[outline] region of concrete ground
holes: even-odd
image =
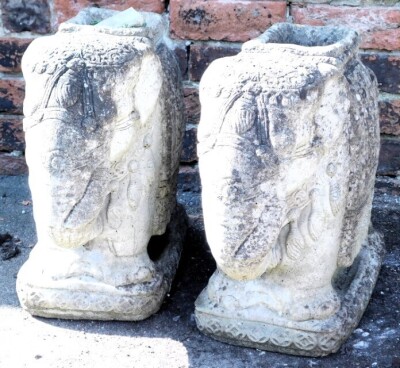
[[[317,359],[296,357],[227,345],[213,340],[201,334],[196,327],[193,314],[195,299],[206,284],[215,267],[202,231],[198,194],[181,188],[179,200],[188,206],[192,224],[188,234],[180,267],[170,294],[157,314],[142,322],[115,322],[77,321],[37,318],[31,316],[21,309],[15,290],[16,275],[35,243],[35,233],[27,177],[2,177],[0,179],[0,234],[7,232],[21,239],[20,254],[8,260],[0,261],[0,368],[39,367],[165,367],[169,368],[184,367],[217,367],[221,368],[260,367],[400,367],[400,262],[398,238],[400,223],[399,183],[393,179],[378,180],[374,209],[375,226],[386,234],[387,252],[380,276],[370,303],[359,326],[337,354]]]

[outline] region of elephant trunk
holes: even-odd
[[[214,218],[207,221],[206,216],[206,228],[213,255],[216,260],[219,269],[232,278],[238,280],[246,280],[255,279],[261,275],[279,264],[282,256],[279,241],[279,237],[284,221],[285,207],[276,200],[269,200],[267,205],[261,210],[257,217],[257,211],[241,208],[237,208],[233,211],[231,216],[225,216],[226,220],[221,222]],[[236,202],[236,205],[242,205]]]

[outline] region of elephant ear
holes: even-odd
[[[255,106],[254,99],[252,95],[248,93],[243,93],[238,96],[235,100],[234,104],[226,112],[224,119],[224,123],[221,128],[221,132],[234,133],[240,135],[251,129],[255,122],[257,115],[257,107]]]
[[[79,74],[72,70],[68,70],[65,74],[61,76],[56,86],[54,91],[56,100],[58,105],[66,108],[72,106],[81,98],[82,86],[82,82],[79,78]]]

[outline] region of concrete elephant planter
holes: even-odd
[[[176,205],[176,184],[183,130],[183,102],[178,65],[167,46],[166,35],[167,27],[162,17],[157,14],[132,12],[119,15],[113,11],[91,8],[61,26],[56,35],[37,39],[32,43],[23,58],[23,71],[26,81],[26,98],[24,104],[24,125],[27,147],[26,155],[30,173],[29,182],[32,193],[38,242],[18,276],[17,287],[21,304],[34,315],[51,317],[133,320],[142,319],[157,311],[170,287],[179,259],[185,228],[185,214]],[[164,235],[152,257],[148,250],[151,236]]]
[[[379,133],[376,77],[360,61],[357,55],[358,37],[355,32],[339,28],[298,26],[278,23],[257,39],[247,42],[237,56],[219,59],[213,62],[203,76],[200,85],[201,118],[198,135],[198,148],[206,235],[218,268],[196,302],[197,326],[205,333],[225,342],[292,354],[320,356],[335,352],[356,326],[370,298],[381,264],[382,238],[370,228],[370,215],[379,148]]]

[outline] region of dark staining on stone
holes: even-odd
[[[316,137],[315,135],[312,141],[312,146],[315,147],[321,146],[322,142],[322,138],[321,137],[316,135]]]
[[[306,81],[305,81],[307,85],[312,85],[316,82],[315,81],[319,79],[318,73],[314,72],[312,72],[306,76]]]
[[[301,100],[305,100],[307,96],[307,90],[304,88],[303,87],[300,91],[300,92],[299,96]]]
[[[356,62],[352,61],[353,62],[349,63],[344,73],[344,75],[348,83],[351,85],[353,84],[353,81],[352,76],[355,70],[358,65]]]
[[[184,20],[186,24],[199,26],[204,25],[208,26],[212,23],[213,19],[211,15],[207,13],[204,9],[198,8],[194,8],[196,9],[182,10],[179,12],[179,16]]]
[[[374,81],[376,78],[375,74],[373,73],[371,69],[367,69],[369,70],[369,74],[371,81]]]
[[[234,181],[238,183],[241,183],[241,174],[238,169],[233,169],[232,172],[232,176]]]

